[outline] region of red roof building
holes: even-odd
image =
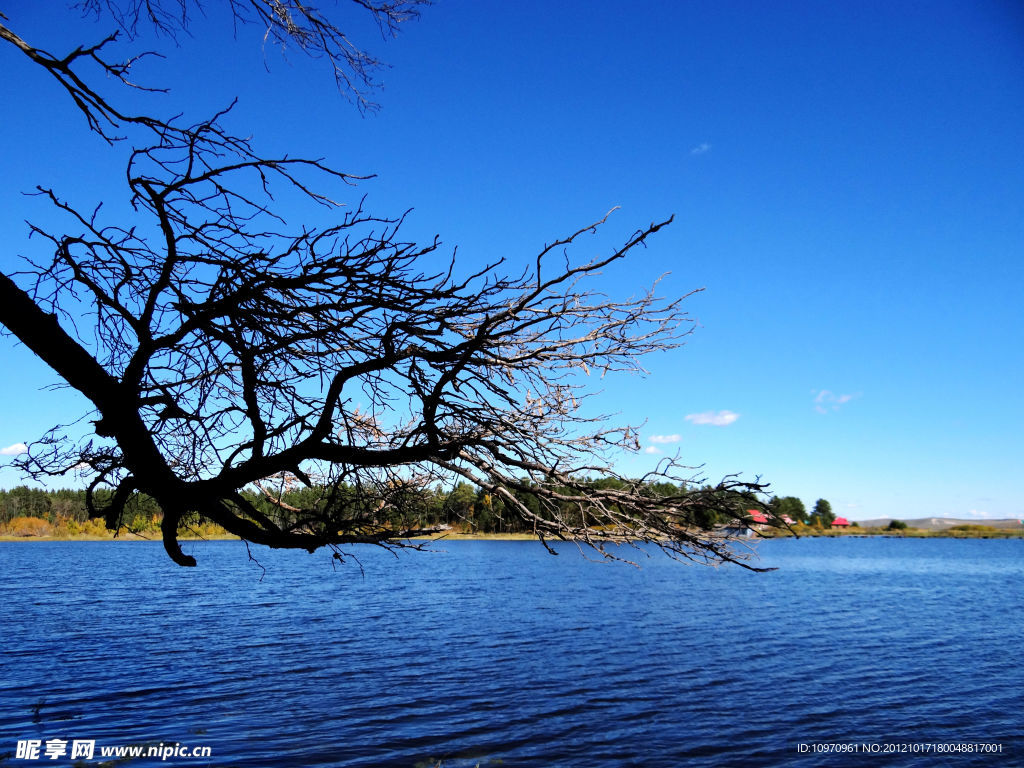
[[[845,518],[841,517],[837,517],[832,521],[831,525],[834,527],[847,527],[850,525],[849,521]]]
[[[748,510],[747,514],[751,521],[756,524],[767,524],[768,520],[764,513],[757,510]]]

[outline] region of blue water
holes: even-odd
[[[780,568],[772,573],[691,567],[652,557],[639,569],[589,562],[568,548],[555,558],[533,542],[451,542],[441,552],[392,555],[374,548],[355,548],[360,563],[333,564],[328,555],[253,550],[257,566],[238,541],[189,544],[201,567],[182,570],[168,561],[159,544],[124,542],[0,543],[0,753],[3,766],[72,765],[71,760],[16,760],[17,739],[93,739],[102,746],[160,742],[210,746],[212,758],[132,762],[128,765],[293,766],[525,766],[1024,765],[1024,667],[1019,663],[1024,614],[1024,540],[846,539],[771,540],[760,544],[761,564]],[[798,745],[825,742],[896,744],[1001,743],[1002,755],[801,755]]]

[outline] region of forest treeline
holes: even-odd
[[[832,510],[830,502],[824,499],[818,499],[811,511],[807,510],[801,499],[791,496],[780,497],[776,496],[771,498],[768,504],[768,511],[776,518],[782,520],[788,518],[794,522],[821,528],[829,528],[836,517]]]
[[[526,533],[530,528],[519,518],[506,512],[502,500],[467,483],[459,483],[449,488],[438,486],[405,489],[400,499],[390,498],[388,505],[352,487],[341,487],[332,496],[320,487],[293,487],[280,495],[281,505],[276,505],[254,488],[243,493],[260,511],[286,521],[300,514],[297,510],[333,508],[339,519],[372,517],[378,523],[405,528],[428,528],[446,526],[457,530],[487,533]],[[8,526],[18,518],[29,518],[76,532],[102,526],[102,521],[89,521],[85,490],[48,490],[20,486],[9,490],[0,490],[0,525]],[[774,497],[767,503],[767,510],[780,519],[785,515],[798,522],[828,526],[832,518],[828,502],[820,499],[810,514],[796,497]],[[743,515],[747,507],[765,509],[765,503],[732,495],[724,500],[719,510],[702,508],[686,522],[696,527],[708,529]],[[121,522],[130,531],[149,531],[158,529],[162,514],[159,505],[150,497],[137,493],[130,501]],[[715,493],[710,487],[692,488],[662,483],[642,485],[643,492],[662,497],[678,496],[696,492]],[[515,494],[533,513],[544,516],[541,500],[525,490],[516,490]],[[589,481],[594,488],[614,489],[625,485],[621,480],[606,478]],[[95,494],[95,505],[101,509],[106,504],[108,491],[98,490]],[[568,504],[564,512],[571,512]]]

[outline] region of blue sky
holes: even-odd
[[[601,233],[576,254],[594,256],[650,221],[674,214],[677,220],[631,261],[606,273],[596,286],[619,296],[641,290],[668,271],[659,291],[670,296],[704,287],[687,305],[699,326],[684,348],[649,359],[649,377],[605,380],[602,406],[625,421],[644,422],[644,453],[623,460],[622,471],[640,472],[674,451],[714,479],[731,472],[763,476],[778,494],[830,499],[836,511],[855,520],[886,516],[1024,517],[1024,447],[1024,289],[1024,14],[1016,3],[519,2],[511,4],[441,0],[393,41],[362,38],[389,63],[379,113],[364,118],[333,91],[328,73],[315,62],[262,49],[255,28],[231,41],[229,23],[214,12],[165,59],[139,68],[138,79],[173,88],[150,104],[162,114],[184,109],[197,119],[239,97],[232,124],[266,151],[323,156],[339,168],[378,175],[349,194],[368,194],[368,208],[386,214],[414,208],[406,234],[456,245],[465,268],[500,255],[523,263],[544,244],[621,206]],[[38,200],[19,194],[41,183],[52,185],[81,205],[124,206],[122,148],[109,149],[86,132],[56,89],[4,48],[0,98],[13,105],[0,123],[1,268],[9,272],[31,248],[23,221],[48,216]],[[30,441],[57,422],[78,418],[83,404],[72,392],[41,389],[54,380],[24,349],[0,339],[0,448]],[[36,45],[55,50],[103,36],[110,24],[55,24],[53,9],[27,3],[9,12],[11,26]],[[0,470],[0,487],[20,482],[10,470]]]

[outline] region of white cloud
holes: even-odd
[[[691,149],[690,154],[694,156],[704,154],[710,151],[711,146],[708,142],[703,142]]]
[[[11,456],[18,455],[26,452],[29,449],[25,443],[15,443],[0,450],[0,455]]]
[[[648,446],[642,451],[646,454],[652,455],[656,454],[660,454],[661,452],[657,447],[653,446]]]
[[[831,411],[838,411],[841,406],[856,398],[860,397],[860,393],[850,394],[836,394],[829,390],[811,390],[814,396],[814,408],[818,413],[825,414]]]
[[[718,411],[709,411],[700,413],[690,414],[684,418],[694,424],[720,426],[726,426],[736,421],[740,416],[740,414],[727,410],[722,410]]]
[[[670,435],[651,435],[648,439],[651,443],[660,444],[667,444],[676,443],[681,440],[681,436],[678,434],[674,434]]]

